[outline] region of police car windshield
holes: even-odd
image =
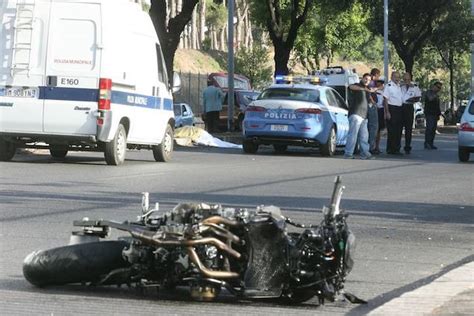
[[[314,89],[294,88],[285,88],[271,88],[264,91],[261,94],[258,98],[258,100],[272,99],[289,100],[303,101],[310,102],[319,102],[319,91]]]

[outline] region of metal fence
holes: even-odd
[[[186,103],[190,105],[195,115],[198,116],[203,112],[202,91],[206,88],[207,84],[207,79],[208,75],[206,72],[205,74],[197,73],[197,74],[189,72],[179,72],[181,79],[181,90],[177,93],[174,94],[174,102],[182,102]]]

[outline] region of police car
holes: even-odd
[[[288,146],[319,147],[322,156],[333,156],[337,146],[345,146],[349,128],[348,117],[348,105],[336,90],[330,87],[323,85],[319,77],[310,76],[302,77],[294,77],[286,76],[276,78],[276,83],[265,89],[255,101],[246,110],[243,128],[243,152],[248,153],[256,153],[260,145],[272,145],[277,153],[285,152]]]

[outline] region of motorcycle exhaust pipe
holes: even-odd
[[[221,224],[234,227],[241,225],[236,221],[230,220],[226,218],[219,216],[213,216],[207,218],[202,221],[202,224],[206,225],[209,224],[217,224],[217,225]]]
[[[238,278],[239,274],[235,272],[227,271],[218,271],[210,270],[207,268],[205,266],[201,261],[198,256],[193,247],[188,247],[187,249],[190,260],[193,262],[203,275],[209,278],[221,279]]]
[[[210,237],[203,238],[192,240],[185,239],[179,240],[164,240],[159,238],[156,233],[149,231],[136,227],[131,226],[126,224],[109,221],[102,221],[100,224],[105,226],[109,226],[117,229],[129,232],[132,236],[146,243],[157,246],[178,246],[191,247],[197,245],[211,244],[230,255],[240,260],[241,254],[233,249],[229,246],[223,242],[216,238]],[[228,222],[234,222],[215,215],[216,220],[222,219]]]

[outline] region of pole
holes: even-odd
[[[228,99],[228,115],[227,130],[231,132],[233,125],[233,121],[234,99],[234,30],[233,26],[234,22],[234,0],[228,0]]]
[[[388,82],[389,78],[389,72],[389,61],[388,42],[388,12],[389,8],[388,5],[388,0],[384,0],[384,73],[385,81]]]

